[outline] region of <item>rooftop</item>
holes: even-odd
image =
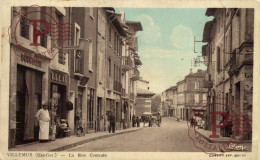
[[[137,89],[137,94],[140,95],[151,95],[152,96],[156,94],[152,92],[151,91],[138,88]]]

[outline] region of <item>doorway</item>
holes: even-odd
[[[97,102],[97,119],[96,130],[99,131],[100,131],[101,116],[102,115],[101,111],[102,113],[102,98],[100,97],[98,97]]]
[[[17,85],[16,108],[16,128],[15,145],[17,145],[30,142],[38,139],[38,134],[39,128],[37,124],[37,121],[35,121],[35,115],[40,108],[41,108],[42,92],[42,77],[43,73],[18,65],[17,68]]]

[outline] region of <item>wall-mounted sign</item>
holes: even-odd
[[[21,54],[21,62],[23,62],[31,64],[38,67],[41,67],[41,61],[37,60],[38,59],[33,58],[29,55]]]
[[[59,72],[52,70],[50,70],[50,77],[51,81],[60,82],[58,83],[67,84],[68,82],[68,74]]]

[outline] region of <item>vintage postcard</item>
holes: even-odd
[[[233,0],[228,2],[207,0],[195,1],[188,0],[178,1],[165,0],[161,1],[78,1],[63,0],[47,1],[18,1],[12,0],[1,2],[1,61],[0,66],[1,84],[0,135],[1,145],[0,160],[33,159],[78,159],[82,160],[91,159],[202,159],[258,159],[259,127],[259,54],[259,28],[260,2],[256,0],[245,1]]]

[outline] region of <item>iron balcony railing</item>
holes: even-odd
[[[134,80],[138,80],[140,76],[140,74],[139,70],[135,68],[134,71],[135,72],[131,75],[131,79]]]
[[[113,89],[118,92],[121,92],[122,90],[122,84],[120,82],[116,81],[114,81],[114,84]]]
[[[122,70],[124,71],[128,71],[132,69],[133,63],[130,57],[128,56],[129,57],[125,57],[123,60]]]

